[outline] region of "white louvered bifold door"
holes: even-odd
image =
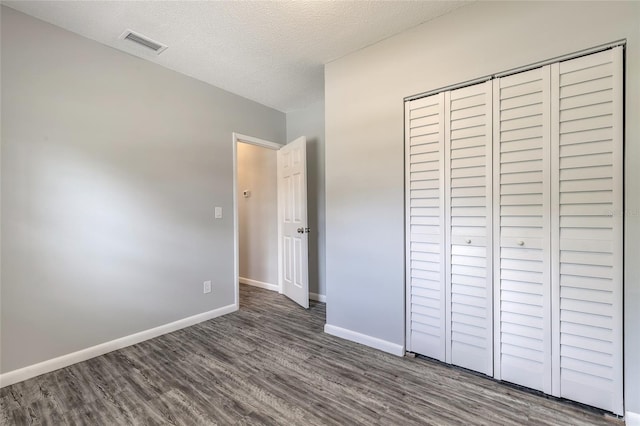
[[[553,161],[552,175],[553,213],[553,266],[554,312],[554,388],[559,391],[559,396],[623,414],[622,380],[623,368],[622,350],[623,206],[623,117],[622,110],[623,77],[622,46],[613,49],[552,65],[552,121],[555,127],[552,133]]]
[[[623,46],[407,102],[406,114],[407,350],[550,394],[623,414],[623,131]]]
[[[405,103],[406,131],[405,161],[406,167],[406,193],[407,263],[406,267],[407,275],[407,350],[445,361],[446,328],[445,299],[445,282],[444,177],[444,93],[434,95]]]
[[[495,328],[494,373],[496,378],[546,392],[551,394],[551,326],[550,285],[550,198],[549,167],[550,65],[537,69],[494,80],[494,204],[496,208],[494,223],[494,261],[495,285],[494,324]]]
[[[447,306],[447,362],[489,375],[493,375],[492,257],[492,143],[492,85],[490,81],[445,93],[446,134],[445,138],[446,200],[446,217],[447,277],[445,293],[448,297]]]

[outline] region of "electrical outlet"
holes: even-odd
[[[204,294],[212,292],[211,291],[211,281],[205,281],[203,284],[203,292]]]

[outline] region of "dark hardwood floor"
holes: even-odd
[[[312,302],[308,312],[276,293],[241,285],[241,310],[237,312],[23,382],[0,390],[1,425],[45,424],[66,425],[174,424],[179,425],[251,425],[270,424],[293,425],[467,425],[477,424],[498,425],[619,425],[623,422],[591,410],[529,393],[462,370],[424,359],[400,358],[324,334],[325,304]]]

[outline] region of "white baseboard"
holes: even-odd
[[[250,279],[242,277],[239,277],[239,283],[249,285],[256,287],[265,289],[273,291],[277,291],[280,292],[280,287],[277,285]],[[326,303],[326,296],[321,294],[309,292],[309,296],[310,300],[318,301],[319,302]]]
[[[240,276],[239,281],[242,284],[250,285],[256,287],[265,289],[273,291],[279,291],[279,286],[275,284],[268,283],[250,279],[241,277]]]
[[[309,293],[309,298],[312,300],[324,303],[326,303],[326,295],[324,295],[316,293]]]
[[[166,334],[181,329],[239,310],[237,304],[233,304],[216,309],[179,320],[163,325],[114,340],[32,365],[5,373],[0,374],[0,388],[7,386],[90,359],[129,346]]]
[[[339,327],[328,324],[325,324],[324,329],[325,333],[361,344],[389,353],[398,356],[404,356],[405,352],[404,346],[390,342],[374,337]]]
[[[624,418],[626,426],[640,426],[640,413],[638,413],[627,411]]]

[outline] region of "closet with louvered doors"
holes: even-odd
[[[499,379],[622,414],[623,394],[622,309],[623,302],[623,47],[617,47],[494,79],[490,81],[406,102],[407,350],[490,375]]]
[[[623,206],[623,89],[622,46],[494,80],[494,151],[500,155],[494,156],[495,254],[495,377],[504,380],[621,414],[623,410],[623,355],[622,351],[623,245],[622,212]]]
[[[407,305],[409,309],[407,320],[407,350],[492,376],[493,365],[492,262],[491,164],[492,160],[491,131],[492,126],[491,81],[441,93],[406,103],[407,219]]]
[[[622,273],[623,145],[623,91],[622,46],[494,80],[494,149],[498,154],[494,158],[495,244],[495,377],[545,392],[622,414],[623,410],[622,383]]]

